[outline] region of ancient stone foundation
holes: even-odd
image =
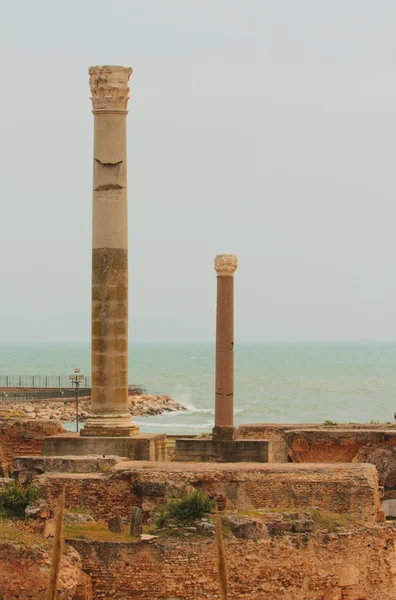
[[[44,456],[63,456],[72,455],[76,456],[93,455],[114,455],[132,460],[143,460],[162,461],[166,460],[166,434],[138,434],[132,437],[122,437],[118,436],[110,437],[81,437],[76,434],[63,434],[63,435],[47,437],[43,442],[43,447],[42,452]]]
[[[396,600],[396,578],[394,565],[396,529],[386,526],[374,526],[370,529],[342,530],[334,533],[289,535],[271,539],[249,540],[226,539],[225,543],[229,575],[230,597],[234,600],[273,600],[277,598],[288,600]],[[80,553],[83,568],[93,579],[94,598],[104,597],[125,600],[136,597],[142,600],[207,600],[219,598],[218,574],[216,560],[215,540],[194,539],[190,541],[174,538],[148,544],[113,542],[92,542],[74,539],[68,542]]]
[[[12,464],[12,461],[15,456],[22,455],[32,456],[37,455],[41,455],[44,441],[47,436],[61,433],[65,431],[59,421],[51,420],[22,420],[6,419],[0,422],[0,468],[4,471],[8,471]]]
[[[106,519],[110,516],[120,515],[129,519],[131,507],[139,506],[146,515],[150,514],[169,498],[178,497],[185,492],[200,489],[215,499],[221,498],[226,509],[236,509],[246,511],[260,509],[303,509],[314,507],[345,515],[370,523],[376,523],[379,504],[377,473],[374,466],[365,464],[311,465],[288,464],[282,465],[251,463],[240,464],[132,462],[120,461],[102,472],[82,473],[74,466],[73,473],[55,472],[48,457],[46,468],[44,462],[40,466],[42,474],[37,474],[35,459],[31,459],[33,478],[40,486],[42,493],[49,502],[51,507],[56,508],[61,488],[65,488],[67,508],[88,508],[96,519]],[[28,466],[25,459],[22,475],[26,482]],[[21,464],[18,458],[14,462],[15,467]],[[59,459],[54,457],[54,462],[59,463]]]
[[[343,424],[331,426],[326,426],[322,424],[287,424],[265,423],[242,424],[238,429],[236,435],[237,439],[266,439],[270,441],[272,446],[271,461],[276,462],[288,462],[286,461],[315,463],[320,462],[348,462],[353,460],[359,450],[366,446],[378,446],[386,444],[390,447],[396,447],[396,426],[389,424]]]
[[[241,462],[268,462],[269,448],[269,442],[262,440],[226,440],[222,431],[221,439],[177,439],[175,443],[175,461],[198,462],[215,462],[219,463],[226,462],[236,463]]]

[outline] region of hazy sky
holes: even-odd
[[[88,341],[90,336],[90,308],[93,121],[87,71],[90,64],[120,64],[133,67],[128,123],[130,306],[130,340],[151,341],[214,340],[216,279],[212,261],[217,253],[238,253],[240,266],[236,274],[236,341],[396,340],[396,168],[396,5],[393,0],[198,0],[23,0],[3,3],[0,25],[1,77],[0,144],[1,253],[0,341]]]

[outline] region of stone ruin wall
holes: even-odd
[[[42,451],[43,441],[44,437],[66,432],[60,422],[53,420],[43,420],[39,422],[34,420],[20,420],[9,419],[0,421],[0,467],[4,472],[12,466],[12,462],[15,456],[34,456],[41,455]]]
[[[56,506],[61,488],[65,487],[67,509],[80,508],[88,510],[97,519],[105,520],[117,514],[128,520],[133,506],[141,506],[146,517],[169,497],[179,497],[183,492],[198,488],[215,498],[223,498],[226,509],[237,509],[244,511],[266,508],[302,509],[313,507],[348,515],[355,519],[375,523],[380,502],[378,492],[377,473],[373,465],[341,465],[336,469],[322,465],[264,465],[260,468],[243,467],[228,469],[187,470],[173,471],[169,469],[137,467],[122,470],[122,462],[108,473],[90,474],[46,473],[33,479],[40,486],[42,495],[52,507]]]
[[[237,433],[238,439],[266,439],[271,441],[270,462],[281,463],[289,462],[300,463],[370,463],[375,465],[378,471],[380,485],[385,487],[387,497],[392,497],[396,492],[396,426],[389,424],[352,424],[326,427],[322,425],[308,424],[268,424],[250,424],[240,426]]]
[[[277,598],[288,600],[396,600],[396,576],[394,565],[396,530],[387,525],[365,529],[323,534],[296,535],[255,541],[251,540],[225,540],[230,584],[230,598],[235,599],[273,600]],[[215,542],[211,540],[193,540],[169,539],[147,544],[74,540],[68,542],[81,554],[83,570],[92,577],[94,598],[106,597],[121,600],[137,597],[143,600],[205,600],[219,598]]]

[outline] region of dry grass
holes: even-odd
[[[63,550],[63,519],[65,499],[65,490],[63,489],[60,499],[59,505],[56,517],[56,523],[53,550],[52,560],[51,564],[49,586],[47,591],[46,600],[56,600],[58,580],[59,578],[60,566]]]
[[[66,539],[76,538],[89,540],[108,541],[133,541],[126,527],[123,533],[113,533],[109,530],[107,525],[103,523],[88,522],[84,524],[66,524],[64,527],[64,534]]]
[[[23,521],[19,522],[18,520],[6,519],[0,519],[0,537],[1,541],[7,542],[15,544],[20,544],[28,548],[38,548],[48,550],[52,547],[52,543],[44,538],[40,534],[34,533],[20,526],[23,525]]]
[[[217,561],[219,580],[220,594],[221,600],[228,600],[228,574],[225,551],[225,547],[223,537],[221,523],[218,511],[216,513],[216,539],[217,557]]]

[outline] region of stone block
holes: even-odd
[[[129,532],[131,536],[136,537],[140,537],[142,533],[142,510],[138,507],[134,507],[132,510]]]
[[[352,565],[345,565],[340,569],[338,577],[338,585],[341,587],[345,587],[349,586],[358,585],[359,581],[359,570],[356,566]]]
[[[116,517],[111,518],[108,522],[108,526],[109,530],[113,533],[122,533],[124,530],[124,523],[122,519],[119,515],[114,516]]]
[[[240,462],[259,462],[264,463],[268,462],[269,444],[268,440],[221,440],[201,439],[197,438],[195,439],[177,439],[175,445],[175,461],[198,462],[219,462],[217,463],[229,462],[233,463]]]
[[[73,595],[73,600],[92,600],[93,596],[92,583],[91,577],[82,571],[78,580],[74,596]]]
[[[38,519],[44,519],[53,518],[53,512],[50,508],[47,503],[44,499],[40,499],[25,507],[25,515],[27,518]]]
[[[377,511],[377,522],[385,522],[386,518],[385,510],[381,509]]]
[[[20,473],[29,472],[35,475],[54,472],[59,473],[91,473],[107,471],[113,467],[120,459],[120,457],[114,456],[54,456],[46,457],[48,456],[34,457],[30,456],[22,457],[23,456],[14,458],[13,465],[14,469]]]
[[[257,539],[270,537],[266,526],[261,520],[245,517],[225,516],[221,518],[221,522],[227,524],[236,538],[243,539]]]
[[[323,600],[342,600],[342,592],[340,587],[335,587],[331,588],[328,588],[325,593],[323,597]]]
[[[166,434],[141,434],[131,437],[83,437],[76,434],[66,434],[62,435],[48,437],[44,439],[42,452],[43,456],[81,456],[86,455],[113,456],[124,457],[130,460],[141,460],[162,461],[166,460]]]

